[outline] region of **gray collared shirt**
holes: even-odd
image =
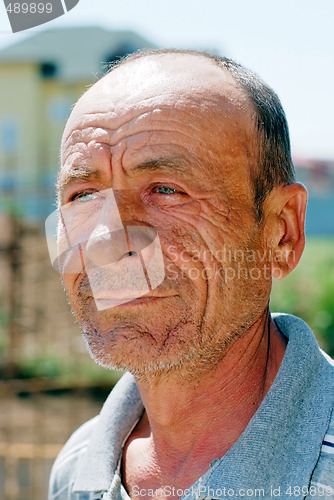
[[[172,485],[162,485],[162,492],[167,497],[175,493],[185,500],[240,497],[253,497],[269,499],[276,497],[291,499],[334,498],[334,419],[332,415],[334,404],[334,363],[319,347],[311,331],[303,321],[293,316],[281,314],[273,316],[277,327],[288,339],[286,351],[276,378],[262,403],[237,441],[224,456],[213,461],[208,471],[188,490],[172,492]],[[117,500],[129,498],[121,483],[120,465],[124,443],[141,416],[144,410],[134,378],[129,374],[125,374],[114,388],[104,405],[99,416],[85,424],[73,434],[56,460],[51,474],[49,500]],[[149,496],[155,492],[135,491],[141,496]]]

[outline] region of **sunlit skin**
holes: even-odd
[[[79,100],[65,129],[62,146],[62,168],[60,176],[60,201],[62,205],[108,188],[113,188],[123,224],[156,227],[164,257],[166,277],[163,283],[144,297],[122,305],[98,312],[85,274],[65,274],[63,278],[73,310],[82,326],[92,356],[101,364],[130,370],[135,375],[146,412],[128,440],[123,457],[123,482],[130,495],[134,485],[147,489],[168,485],[183,488],[189,487],[208,469],[213,459],[223,456],[243,431],[273,382],[285,350],[285,340],[271,321],[268,308],[272,277],[283,277],[295,267],[304,247],[303,224],[306,200],[305,190],[298,184],[275,187],[265,202],[263,223],[259,224],[256,218],[251,174],[259,167],[255,151],[256,136],[251,105],[230,76],[201,56],[173,54],[146,57],[118,68],[96,84]],[[237,272],[238,262],[231,256],[235,250],[259,256],[255,262],[242,262],[244,273],[236,279],[226,279],[227,269]],[[273,262],[269,252],[279,250],[279,259]],[[255,280],[251,270],[255,268],[261,271]],[[222,254],[222,247],[233,252]]]

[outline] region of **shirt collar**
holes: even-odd
[[[328,358],[320,350],[312,332],[303,321],[292,315],[273,315],[276,325],[289,340],[279,371],[269,391],[255,414],[238,440],[222,458],[214,461],[209,471],[195,484],[193,490],[200,484],[203,492],[210,488],[215,490],[227,487],[237,490],[242,488],[255,489],[264,488],[266,492],[270,486],[286,491],[289,486],[307,486],[313,469],[317,462],[323,437],[327,429],[334,402],[334,369]],[[87,449],[79,465],[73,491],[104,491],[108,490],[114,478],[124,442],[143,412],[143,406],[134,379],[130,374],[126,374],[113,389],[103,408]]]
[[[89,441],[88,447],[78,464],[76,479],[73,488],[73,492],[80,491],[105,491],[109,489],[118,465],[122,451],[123,445],[131,431],[138,421],[144,410],[139,393],[134,379],[131,374],[127,373],[120,380],[116,385],[106,400]]]

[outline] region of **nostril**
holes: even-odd
[[[130,251],[126,253],[121,257],[120,261],[121,260],[128,257],[136,256],[138,255],[137,252],[133,251]]]

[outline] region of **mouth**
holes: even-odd
[[[104,298],[98,298],[100,299],[95,298],[95,302],[98,310],[117,307],[128,308],[136,307],[151,304],[163,299],[168,298],[167,296],[141,296],[143,297],[131,298],[116,299]]]
[[[88,280],[87,276],[78,283],[78,294],[82,303],[87,303],[93,301],[98,311],[114,308],[131,308],[148,305],[152,305],[164,299],[174,297],[178,295],[175,291],[169,290],[164,286],[165,290],[160,290],[160,294],[157,290],[152,291],[144,290],[139,287],[135,288],[130,287],[108,288],[104,286],[97,292],[93,293]]]
[[[138,289],[118,288],[102,290],[98,292],[95,292],[94,296],[95,300],[109,300],[119,302],[130,301],[142,296],[148,292],[148,286],[145,290]]]

